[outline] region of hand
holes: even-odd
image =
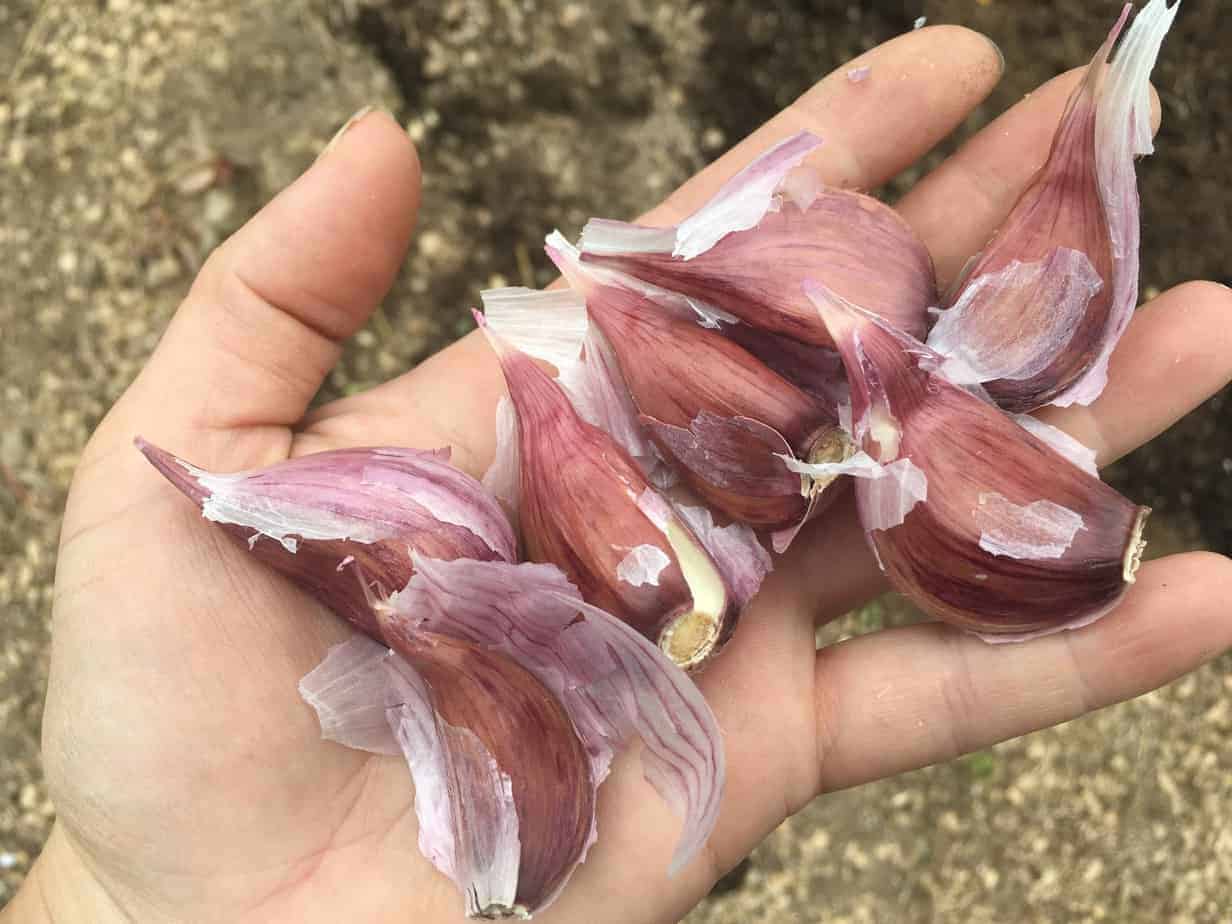
[[[418,852],[409,773],[403,763],[321,742],[314,714],[298,698],[296,683],[350,629],[215,530],[131,448],[136,433],[216,471],[259,467],[292,456],[350,445],[453,446],[457,464],[479,474],[492,456],[494,406],[503,386],[488,347],[472,334],[393,382],[303,415],[345,340],[365,322],[400,267],[418,202],[420,171],[409,140],[388,117],[373,113],[352,126],[333,149],[210,258],[146,368],[101,425],[82,457],[66,512],[58,570],[51,678],[44,727],[45,768],[60,817],[45,851],[8,913],[66,921],[456,921],[462,899]],[[874,780],[1066,720],[1166,683],[1232,645],[1232,623],[1221,617],[1232,590],[1232,567],[1223,557],[1195,552],[1146,563],[1123,606],[1092,627],[1015,646],[990,646],[942,625],[924,624],[885,631],[815,651],[814,628],[884,589],[849,503],[806,531],[749,609],[735,641],[700,680],[726,733],[730,777],[723,812],[706,854],[670,882],[664,872],[679,825],[642,780],[636,756],[625,755],[601,790],[598,845],[544,921],[676,921],[775,826],[821,792]],[[906,167],[952,130],[999,79],[998,54],[981,36],[955,27],[905,34],[862,57],[879,79],[856,87],[842,68],[682,188],[645,220],[671,224],[758,153],[792,132],[807,128],[826,139],[815,163],[833,184],[872,188]],[[1198,282],[1164,293],[1136,317],[1114,358],[1109,388],[1095,405],[1046,415],[1111,461],[1153,436],[1223,386],[1232,374],[1231,292]],[[980,134],[899,203],[935,255],[943,287],[997,226],[1044,156],[1077,73],[1052,81]]]

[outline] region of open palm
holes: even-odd
[[[68,921],[453,921],[461,918],[461,898],[418,852],[410,777],[404,763],[321,742],[314,713],[298,699],[296,683],[349,628],[207,523],[131,446],[137,433],[215,472],[259,467],[296,455],[356,445],[453,446],[455,463],[477,475],[492,456],[494,405],[504,386],[486,345],[469,336],[395,381],[303,415],[346,338],[364,324],[401,265],[418,205],[420,171],[409,140],[379,112],[358,120],[323,158],[211,257],[149,363],[92,438],[76,476],[64,524],[58,572],[51,680],[44,729],[45,765],[60,817],[43,856],[11,911]],[[730,776],[719,825],[704,855],[670,882],[664,874],[678,827],[626,754],[600,792],[599,843],[544,921],[676,921],[776,825],[819,793],[914,768],[1059,722],[1170,681],[1232,644],[1232,621],[1221,618],[1220,603],[1232,597],[1232,566],[1220,556],[1195,553],[1149,562],[1121,608],[1092,627],[1015,646],[990,646],[938,624],[892,629],[816,651],[813,628],[884,589],[848,502],[806,531],[746,613],[736,640],[699,680],[725,731]],[[836,186],[875,187],[917,159],[963,120],[1000,77],[998,54],[982,37],[959,28],[932,28],[905,35],[864,55],[875,79],[858,84],[832,75],[689,183],[644,221],[668,225],[689,212],[750,159],[785,136],[806,128],[826,140],[814,163]],[[1096,405],[1046,415],[1111,461],[1156,434],[1224,385],[1232,373],[1231,292],[1197,282],[1165,293],[1137,316],[1113,360],[1110,385]],[[1052,81],[970,142],[899,204],[934,254],[942,288],[990,235],[1044,157],[1076,73]]]

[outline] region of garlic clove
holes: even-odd
[[[301,696],[318,711],[324,737],[387,754],[391,743],[407,762],[413,778],[420,850],[463,893],[466,916],[492,919],[526,917],[551,902],[594,840],[594,810],[597,782],[592,777],[592,765],[564,707],[534,675],[498,652],[422,631],[402,640],[396,652],[361,635],[330,650],[324,661],[300,682]],[[367,702],[365,723],[358,726],[359,714],[345,711],[354,701]],[[368,725],[378,714],[385,727],[379,736]],[[340,704],[331,697],[345,687],[351,696]],[[357,725],[338,721],[344,714]]]
[[[721,738],[716,719],[693,681],[631,626],[586,602],[558,568],[545,564],[430,560],[416,556],[416,575],[406,590],[390,597],[390,620],[412,620],[420,627],[502,652],[536,675],[562,701],[592,758],[596,783],[606,776],[613,745],[631,733],[641,738],[643,773],[659,794],[683,817],[683,826],[668,871],[674,874],[697,855],[717,820],[726,771]]]
[[[389,660],[397,706],[390,709],[390,722],[413,775],[421,834],[428,838],[427,856],[464,892],[467,916],[487,918],[527,917],[554,900],[595,839],[595,787],[590,760],[561,702],[530,672],[509,658],[481,647],[421,633],[395,650],[407,653]],[[452,856],[438,848],[452,847]]]
[[[412,583],[375,606],[395,652],[362,638],[335,647],[301,683],[301,694],[318,713],[325,737],[384,754],[400,743],[413,772],[423,851],[464,892],[471,916],[526,916],[550,905],[595,840],[594,795],[610,769],[615,748],[632,734],[642,738],[645,777],[683,817],[683,828],[668,871],[674,874],[696,855],[715,826],[726,768],[716,719],[694,684],[641,635],[609,615],[584,603],[559,570],[549,565],[416,559]],[[378,713],[388,725],[381,734]]]
[[[778,431],[748,417],[720,417],[707,411],[702,411],[684,426],[676,426],[651,417],[643,417],[642,421],[661,449],[684,474],[689,486],[710,505],[728,516],[759,529],[781,529],[801,522],[809,511],[809,498],[803,490],[800,476],[793,473],[782,461],[784,454],[794,459],[794,453]]]
[[[982,253],[968,264],[962,281],[927,339],[930,346],[947,357],[947,376],[961,383],[982,383],[994,401],[1011,412],[1026,412],[1048,404],[1090,404],[1106,384],[1107,363],[1136,306],[1138,286],[1139,211],[1134,157],[1151,152],[1149,76],[1179,6],[1151,0],[1134,20],[1110,65],[1107,59],[1129,16],[1128,5],[1095,57],[1061,119],[1049,158]]]
[[[833,348],[803,343],[782,335],[743,324],[725,324],[720,326],[723,334],[759,359],[774,371],[803,391],[823,402],[827,407],[838,408],[849,399],[847,385],[841,359]]]
[[[576,290],[575,302],[563,304],[559,292],[519,294],[515,302],[500,292],[484,294],[488,326],[517,347],[557,366],[574,405],[584,417],[619,438],[617,426],[638,420],[661,454],[683,475],[693,491],[724,515],[762,529],[776,530],[794,527],[821,508],[821,491],[803,492],[801,479],[785,468],[778,454],[794,453],[805,459],[831,458],[850,448],[833,405],[796,387],[727,337],[698,325],[691,309],[662,305],[648,297],[642,284],[621,274],[582,265],[577,250],[556,233],[548,237],[547,251]],[[584,378],[575,370],[597,358],[611,371],[604,378],[633,404],[604,420],[577,382]],[[574,313],[585,310],[594,324],[586,339],[585,362],[576,344],[581,336]],[[571,340],[567,350],[555,349],[562,338]],[[627,449],[635,442],[627,436],[619,440]]]
[[[638,421],[638,411],[622,377],[616,357],[603,337],[590,324],[584,295],[572,289],[539,291],[520,287],[485,291],[481,294],[487,328],[520,351],[551,364],[557,371],[557,380],[581,418],[609,434],[654,479],[661,464],[651,442]],[[497,461],[498,469],[508,463],[502,456]],[[517,419],[509,415],[508,423]]]
[[[375,585],[390,591],[405,586],[412,574],[410,551],[414,548],[437,558],[516,559],[516,538],[505,514],[479,482],[449,464],[447,449],[434,452],[389,448],[335,450],[292,459],[259,470],[220,474],[207,472],[139,438],[135,444],[162,475],[197,504],[205,518],[218,524],[262,561],[299,583],[347,620],[374,635],[368,599],[349,568],[359,567]]]
[[[636,463],[608,433],[582,419],[561,387],[526,354],[502,342],[476,314],[500,361],[518,424],[518,511],[528,559],[557,564],[580,590],[584,599],[624,620],[665,649],[675,662],[687,667],[698,667],[713,651],[737,615],[735,604],[715,563],[665,498],[659,496]],[[643,564],[656,559],[662,566],[648,571]],[[498,457],[507,457],[507,451],[498,447]]]
[[[1141,533],[1149,509],[1135,505],[1054,448],[980,397],[948,380],[941,371],[945,358],[821,286],[810,283],[806,290],[837,342],[850,378],[855,439],[884,473],[855,482],[861,517],[872,547],[892,584],[929,614],[995,641],[1019,640],[1088,624],[1116,605],[1133,579],[1143,548]]]
[[[935,280],[930,254],[908,224],[890,208],[867,195],[823,186],[800,162],[822,142],[814,136],[802,132],[780,143],[736,175],[701,209],[674,228],[650,228],[604,220],[591,220],[584,229],[580,246],[585,263],[621,271],[655,287],[670,291],[718,311],[717,320],[727,317],[811,344],[830,345],[831,341],[800,289],[805,278],[820,278],[831,288],[920,337],[925,332],[927,307],[936,303]],[[877,254],[876,272],[868,269],[869,254]]]

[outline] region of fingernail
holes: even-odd
[[[999,59],[999,73],[1004,75],[1006,68],[1006,60],[1003,52],[997,43],[991,38],[986,35],[984,37],[996,52]]]
[[[374,110],[373,105],[365,105],[344,122],[317,157],[318,161],[325,156],[338,145],[347,132]]]

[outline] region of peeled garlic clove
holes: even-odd
[[[374,585],[390,590],[404,587],[411,578],[411,549],[439,558],[516,559],[516,537],[499,505],[476,480],[450,465],[448,449],[434,452],[388,448],[335,450],[292,459],[258,470],[220,474],[205,471],[139,438],[135,443],[160,473],[197,504],[205,518],[219,524],[258,558],[297,582],[340,615],[371,634],[375,634],[365,589],[353,574],[360,569]]]
[[[970,630],[991,641],[1018,640],[1085,625],[1107,612],[1121,599],[1138,566],[1144,543],[1140,535],[1149,509],[1135,505],[1063,455],[980,397],[952,383],[940,371],[945,358],[818,285],[807,285],[806,290],[836,340],[849,375],[856,439],[881,470],[855,482],[861,518],[879,562],[893,585],[932,616]]]
[[[1134,157],[1151,152],[1149,76],[1179,4],[1169,8],[1164,0],[1151,0],[1135,19],[1109,66],[1108,56],[1129,15],[1129,5],[1098,52],[1061,119],[1048,160],[984,251],[975,259],[928,338],[929,345],[947,357],[946,375],[959,383],[982,383],[991,397],[1007,410],[1021,413],[1048,404],[1091,404],[1105,386],[1108,360],[1132,315],[1138,295],[1139,210]]]
[[[928,306],[936,303],[935,280],[930,254],[908,224],[893,210],[872,198],[852,191],[825,187],[801,161],[822,142],[804,131],[780,143],[740,172],[697,212],[673,228],[652,228],[605,220],[591,220],[584,229],[580,245],[585,263],[616,269],[696,302],[699,310],[734,319],[811,344],[831,345],[830,338],[800,290],[804,279],[817,278],[842,295],[869,308],[903,329],[923,337]],[[875,255],[875,269],[867,262]]]
[[[302,696],[317,711],[325,737],[382,754],[403,748],[415,778],[421,849],[462,890],[470,916],[524,916],[550,905],[595,839],[594,792],[607,775],[616,747],[632,734],[642,738],[645,777],[685,821],[668,873],[674,873],[695,856],[714,827],[724,782],[724,757],[717,722],[696,687],[651,644],[615,618],[584,603],[560,571],[549,565],[434,560],[416,557],[412,584],[375,606],[395,653],[363,638],[337,646],[301,684]]]
[[[477,315],[500,361],[517,421],[518,463],[518,511],[528,559],[558,564],[587,600],[634,626],[682,666],[697,667],[711,654],[737,615],[732,596],[713,560],[666,499],[654,490],[637,464],[609,434],[581,418],[564,392],[530,357],[502,342]]]

